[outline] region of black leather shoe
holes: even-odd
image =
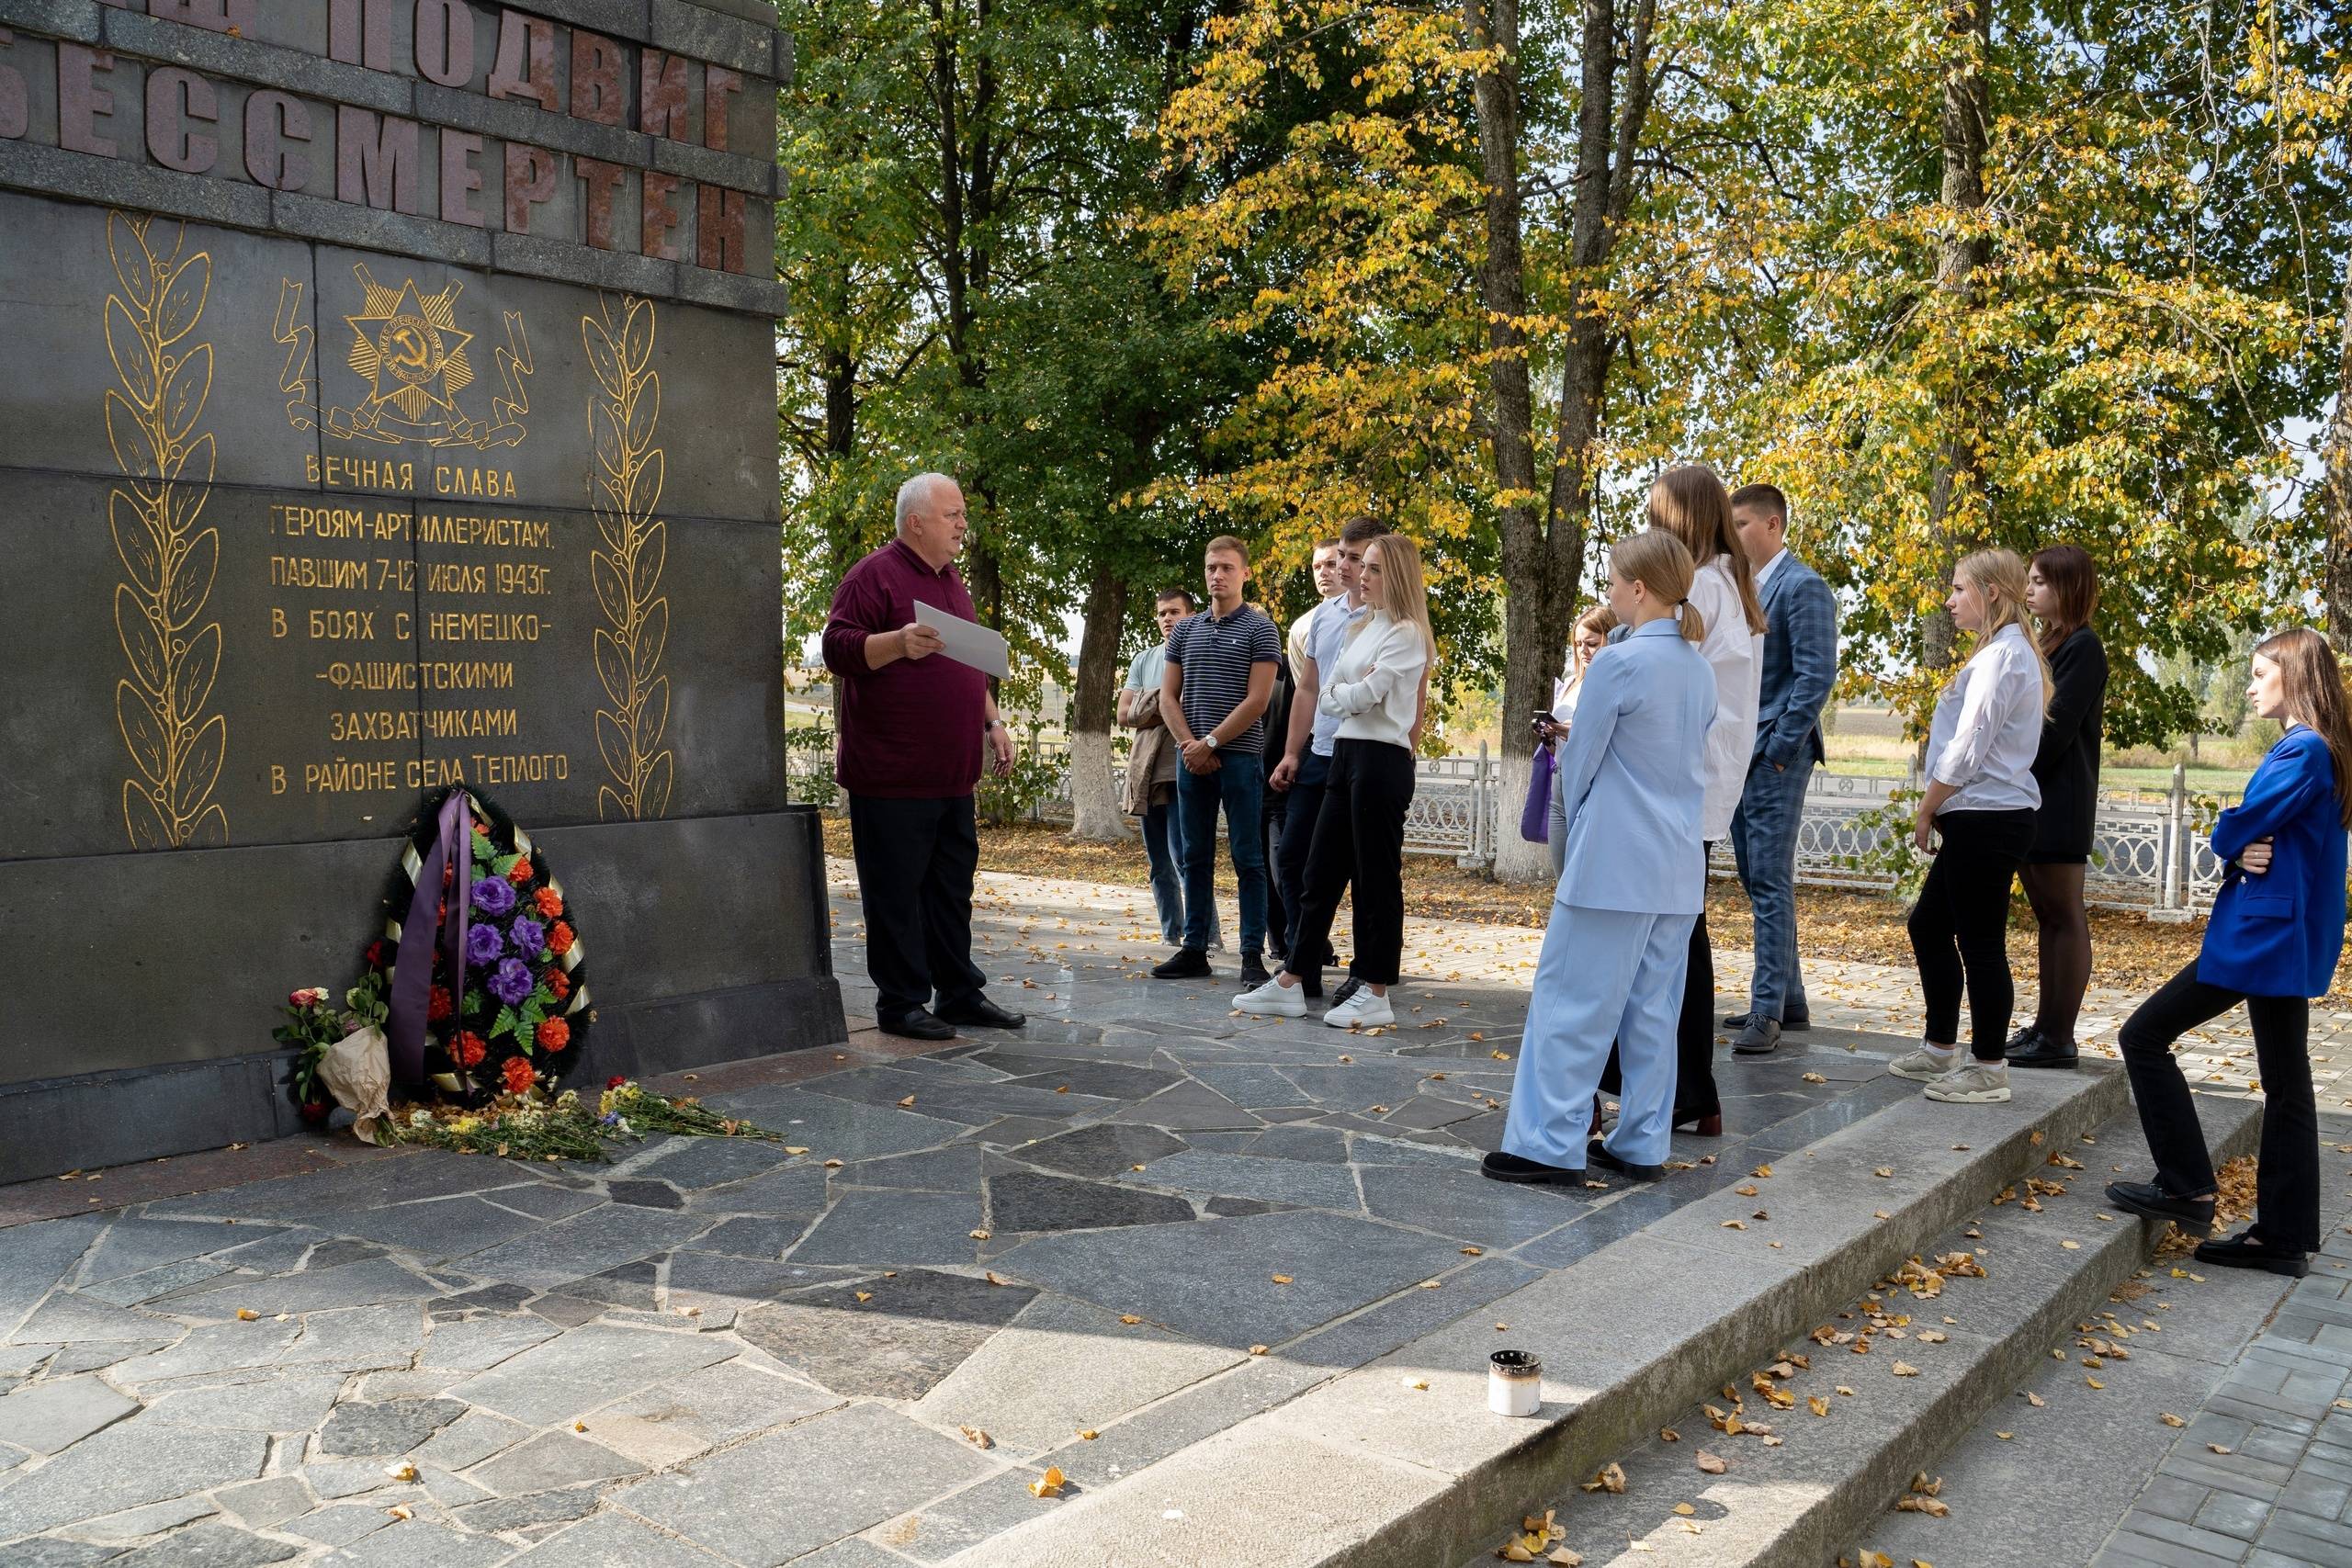
[[[1253,989],[1266,983],[1272,977],[1256,954],[1246,954],[1243,959],[1238,975],[1239,985],[1243,990]]]
[[[1205,977],[1212,973],[1205,951],[1188,947],[1181,949],[1168,960],[1155,966],[1151,972],[1154,977],[1173,978]]]
[[[1017,1029],[1025,1026],[1026,1015],[1003,1009],[982,994],[951,1004],[944,1004],[934,1010],[937,1017],[952,1024],[1005,1029]]]
[[[925,1010],[918,1010],[910,1013],[895,1018],[877,1018],[877,1026],[881,1032],[906,1038],[933,1041],[945,1041],[955,1037],[956,1031],[952,1025]]]
[[[2106,1195],[2116,1205],[2143,1217],[2173,1223],[2189,1235],[2208,1236],[2212,1229],[2215,1204],[2211,1198],[2189,1199],[2175,1197],[2155,1183],[2119,1182],[2107,1185]]]
[[[2013,1034],[2005,1047],[2005,1054],[2013,1057],[2016,1054],[2030,1048],[2043,1036],[2038,1024],[2029,1023]]]
[[[1547,1184],[1581,1187],[1588,1178],[1585,1169],[1553,1167],[1499,1151],[1486,1154],[1482,1162],[1482,1174],[1488,1179],[1518,1184]]]
[[[1774,1021],[1760,1019],[1750,1019],[1732,1042],[1732,1049],[1736,1055],[1753,1056],[1767,1055],[1776,1050],[1781,1037],[1781,1026]]]
[[[1335,1007],[1346,1002],[1361,988],[1363,982],[1353,975],[1350,975],[1337,988],[1332,994],[1331,1005]]]
[[[2030,1041],[2021,1045],[2013,1038],[2005,1058],[2011,1066],[2023,1068],[2074,1069],[2078,1064],[2078,1048],[2073,1041],[2055,1041],[2035,1030]]]
[[[1641,1164],[1626,1161],[1613,1155],[1600,1139],[1589,1142],[1587,1150],[1589,1162],[1615,1171],[1635,1180],[1651,1181],[1661,1179],[1666,1173],[1662,1165]]]
[[[2221,1267],[2255,1269],[2291,1278],[2302,1278],[2309,1274],[2308,1256],[2301,1251],[2276,1249],[2262,1242],[2250,1231],[2233,1237],[2202,1243],[2193,1255],[2199,1261]]]
[[[1778,1023],[1781,1032],[1808,1032],[1811,1027],[1809,1015],[1783,1016]],[[1724,1029],[1732,1031],[1745,1031],[1750,1024],[1750,1012],[1722,1016],[1722,1024]]]

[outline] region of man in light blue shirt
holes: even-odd
[[[1170,946],[1182,945],[1184,924],[1182,822],[1175,803],[1176,750],[1162,735],[1151,780],[1130,784],[1129,799],[1147,803],[1139,813],[1149,866],[1149,881],[1164,938]],[[1141,744],[1146,730],[1165,728],[1159,707],[1167,655],[1167,637],[1198,608],[1191,592],[1179,587],[1159,594],[1154,614],[1162,638],[1135,657],[1117,703],[1119,722],[1137,731],[1137,753],[1146,750]],[[1213,900],[1209,911],[1210,948],[1222,949],[1221,926]]]
[[[1288,796],[1275,870],[1284,906],[1295,924],[1301,902],[1307,852],[1323,797],[1340,717],[1323,713],[1314,698],[1320,692],[1322,671],[1334,667],[1349,629],[1372,614],[1361,596],[1358,574],[1367,543],[1385,530],[1369,518],[1352,521],[1337,542],[1316,549],[1319,587],[1325,580],[1322,571],[1328,568],[1337,587],[1295,626],[1288,644],[1295,689],[1282,760],[1269,776],[1269,787]],[[1281,947],[1306,976],[1336,960],[1333,954],[1319,954],[1310,966],[1291,951],[1290,931],[1283,932]],[[1320,995],[1318,984],[1308,995]]]

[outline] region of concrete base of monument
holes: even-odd
[[[279,1136],[300,1125],[279,1086],[285,1054],[266,1047],[283,994],[300,986],[345,984],[381,915],[379,901],[397,845],[381,840],[0,863],[0,944],[19,980],[0,1025],[0,1183]],[[660,1073],[839,1041],[847,1031],[828,944],[820,840],[813,810],[796,807],[751,814],[549,829],[536,832],[579,915],[598,1017],[572,1081]],[[100,971],[116,977],[97,987],[71,979]]]

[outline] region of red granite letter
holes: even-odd
[[[296,191],[305,188],[311,170],[307,155],[286,149],[287,141],[309,142],[311,139],[307,107],[300,101],[277,91],[256,91],[248,96],[244,110],[244,159],[247,172],[256,183],[267,188]]]
[[[391,0],[332,0],[329,15],[329,55],[334,60],[387,73],[392,71],[390,20]]]
[[[560,99],[555,82],[553,25],[507,9],[503,13],[496,62],[487,83],[487,94],[493,98],[526,98],[552,112],[560,112]]]
[[[481,136],[444,128],[439,130],[439,181],[440,216],[444,221],[486,228],[487,219],[471,199],[482,187],[482,176],[470,160],[482,150]]]
[[[217,161],[217,136],[190,129],[189,120],[218,124],[218,99],[212,84],[193,73],[175,67],[159,67],[149,72],[145,94],[147,146],[153,160],[168,168],[198,175],[209,171]]]
[[[550,201],[555,192],[556,160],[548,152],[511,141],[504,147],[504,228],[507,232],[525,235],[530,232],[530,207]]]
[[[646,132],[684,141],[693,141],[694,134],[688,105],[686,60],[649,48],[642,50],[639,62],[639,129]]]
[[[749,271],[745,237],[745,197],[740,191],[705,184],[698,188],[698,265],[707,269],[743,273]]]
[[[462,0],[417,0],[414,19],[414,53],[417,69],[425,78],[443,86],[462,87],[471,83],[475,66],[475,39],[473,17]]]
[[[345,105],[337,106],[337,200],[413,214],[422,212],[417,193],[420,127],[415,121]]]
[[[113,93],[94,82],[94,72],[112,72],[115,63],[111,52],[61,41],[57,46],[59,144],[64,149],[104,156],[115,156],[118,146],[112,139],[96,134],[95,116],[113,114]]]
[[[575,172],[585,188],[584,234],[588,244],[596,248],[615,249],[612,220],[614,205],[626,172],[622,166],[575,154],[572,161]]]
[[[575,118],[609,125],[621,125],[627,109],[622,73],[626,60],[625,51],[616,41],[585,30],[574,28],[571,42],[571,113]]]
[[[640,175],[642,220],[640,250],[646,255],[667,260],[680,260],[677,245],[672,232],[681,221],[680,214],[673,209],[668,199],[681,183],[678,177],[646,169]]]
[[[728,101],[741,89],[742,78],[739,73],[714,64],[705,66],[705,144],[713,150],[725,151],[729,148]]]

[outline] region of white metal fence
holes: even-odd
[[[2209,907],[2223,871],[2205,842],[2213,816],[2225,800],[2189,794],[2178,767],[2164,795],[2120,793],[2101,795],[2086,889],[2089,902],[2101,907],[2142,909],[2154,919],[2185,919]],[[1908,832],[1907,819],[1889,813],[1899,791],[1917,798],[1917,780],[1816,772],[1810,782],[1798,837],[1798,882],[1807,886],[1886,890],[1897,880],[1886,863],[1891,837]],[[1450,855],[1467,865],[1491,865],[1498,834],[1516,831],[1520,802],[1502,802],[1499,763],[1482,746],[1477,756],[1422,760],[1406,828],[1406,847],[1410,852]],[[1039,791],[1026,810],[1034,820],[1067,820],[1070,814],[1065,747],[1033,738],[1026,744],[1032,760],[1056,769],[1053,788]],[[802,746],[787,751],[793,798],[831,802],[831,751]],[[1710,871],[1721,878],[1736,874],[1731,851],[1718,845]],[[1125,760],[1114,758],[1114,786]]]

